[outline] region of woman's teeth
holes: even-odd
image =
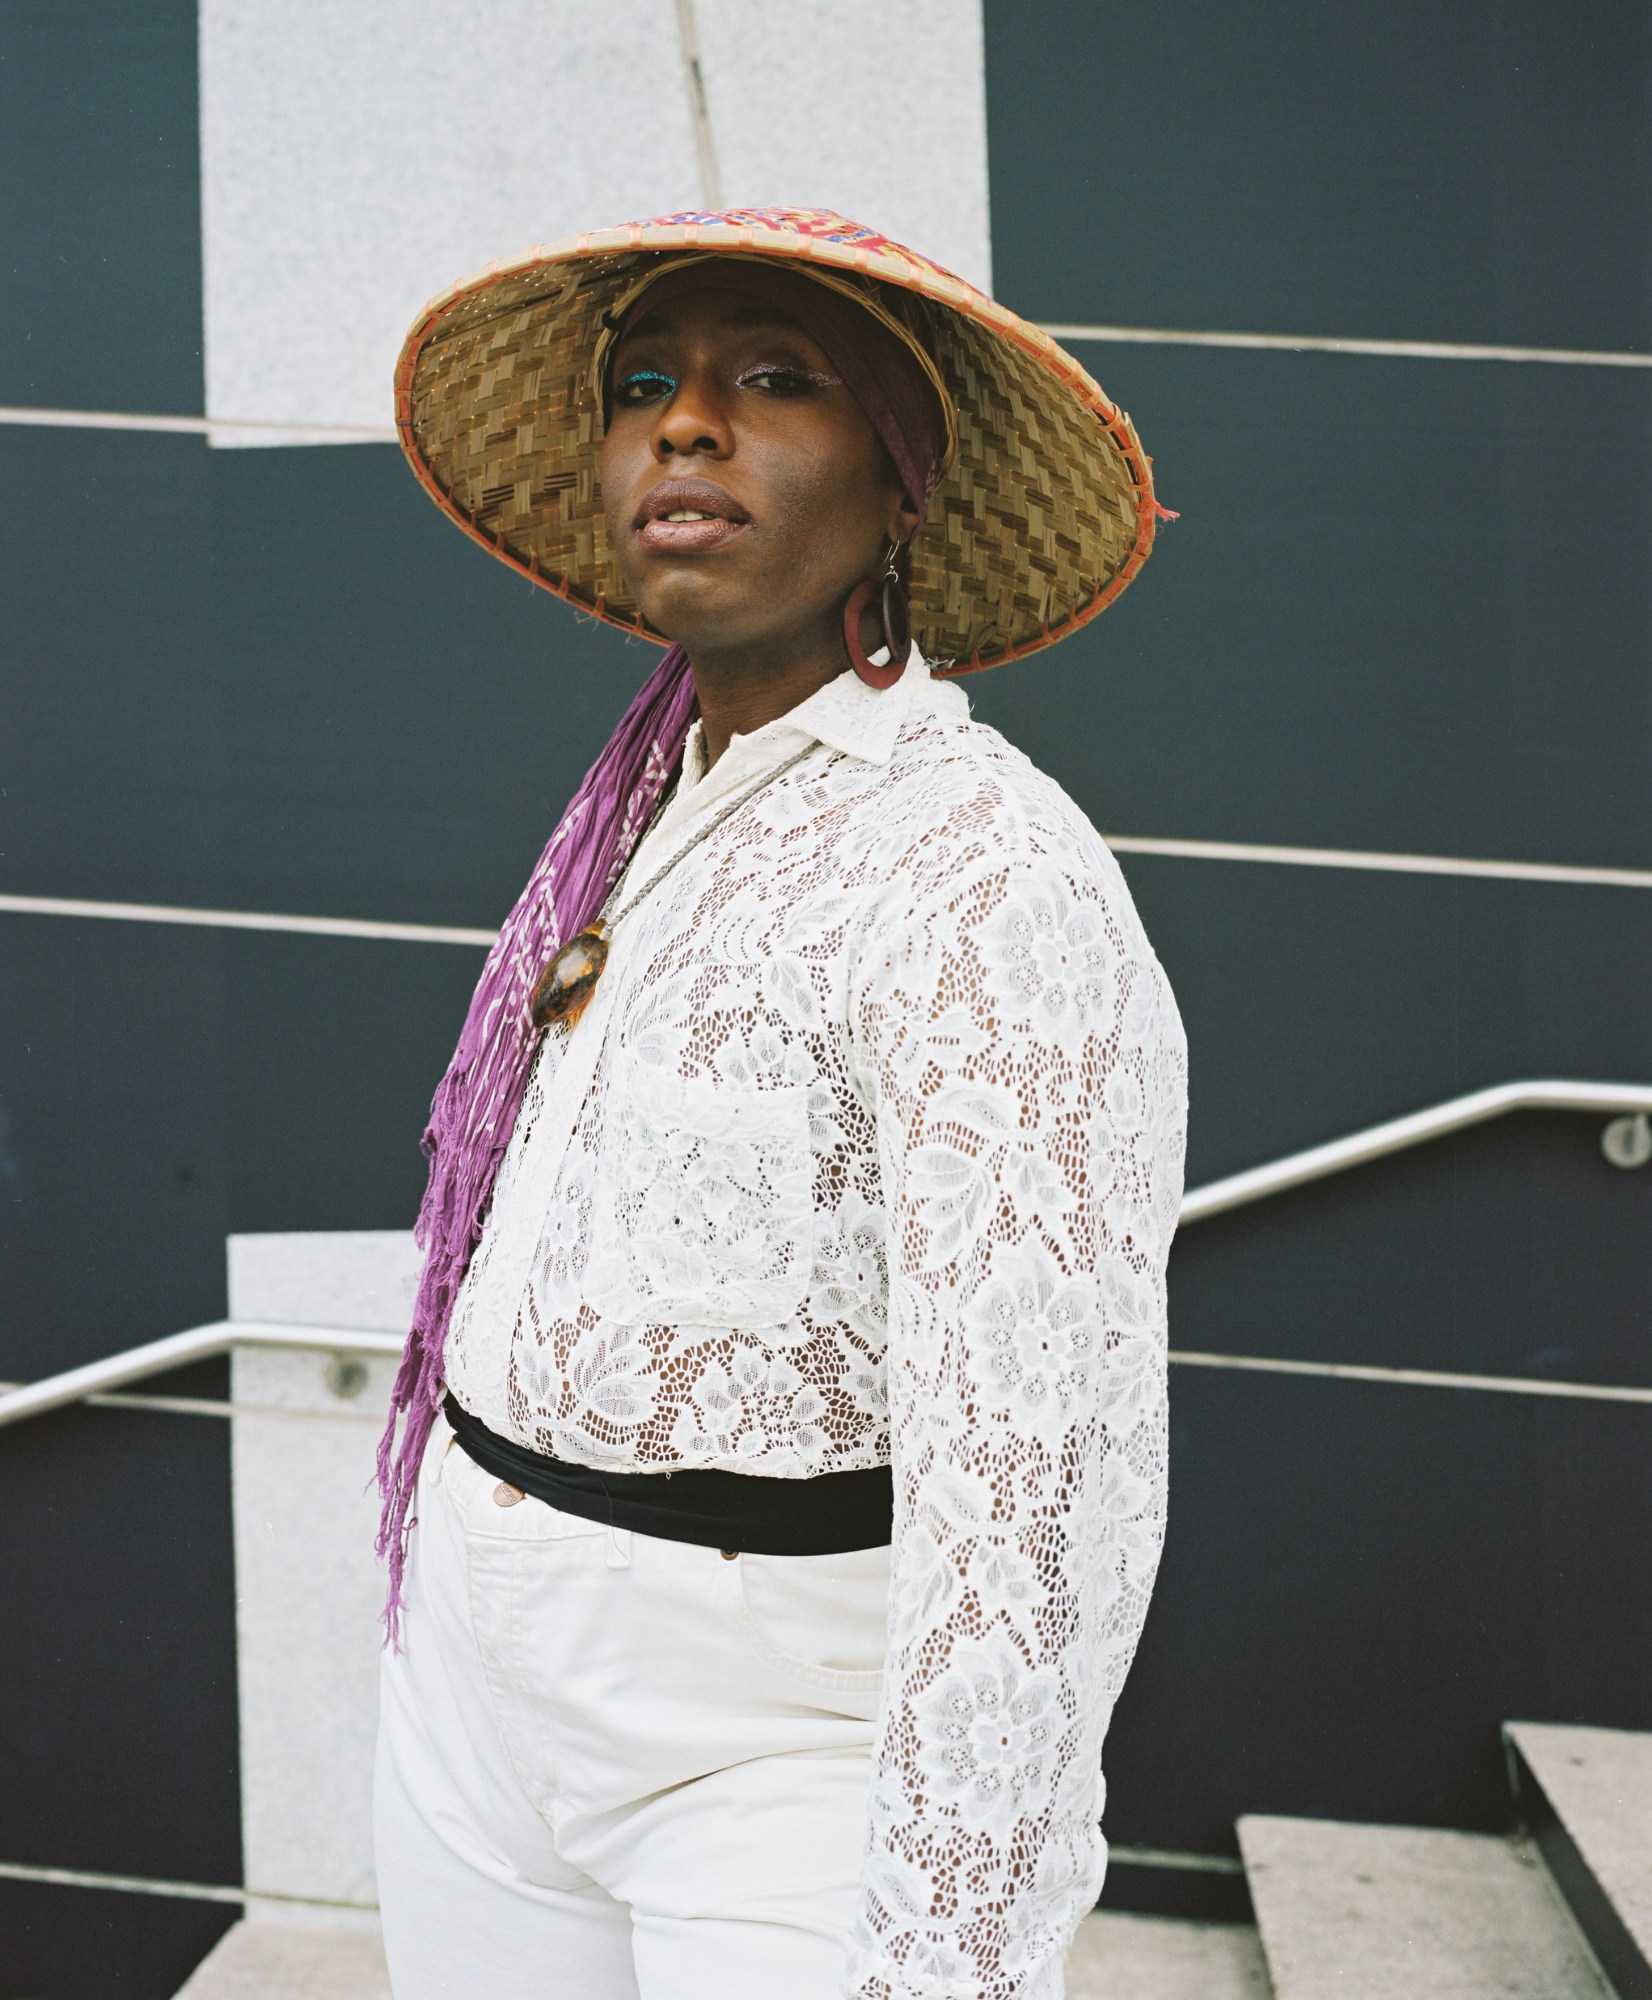
[[[692,522],[715,518],[695,511],[681,510],[667,514],[664,518],[670,522]]]

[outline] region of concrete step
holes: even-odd
[[[1533,1839],[1622,2000],[1652,2000],[1652,1733],[1568,1725],[1509,1723],[1504,1730],[1518,1802]]]
[[[1496,1836],[1253,1815],[1239,1820],[1238,1831],[1269,1973],[1278,2000],[1611,2000],[1609,1987],[1534,1849]]]
[[[236,1924],[194,1972],[175,2000],[392,2000],[382,1943],[374,1931],[321,1921],[263,1920],[255,1916]]]
[[[1175,1920],[1108,1912],[1093,1914],[1082,1924],[1067,1964],[1067,2000],[1272,2000],[1257,1933],[1251,1926]],[[382,1945],[375,1936],[292,1922],[268,1922],[252,1918],[234,1926],[176,1996],[176,2000],[391,2000]]]
[[[1094,1913],[1083,1921],[1066,1965],[1067,2000],[1272,2000],[1256,1929],[1247,1925],[1167,1919],[1109,1911]]]

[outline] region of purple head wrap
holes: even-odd
[[[486,960],[453,1057],[435,1095],[422,1144],[431,1166],[414,1236],[426,1255],[409,1337],[393,1388],[391,1418],[378,1448],[378,1480],[383,1506],[377,1548],[390,1570],[386,1622],[392,1644],[397,1641],[407,1545],[418,1469],[443,1395],[443,1349],[455,1299],[483,1225],[498,1168],[514,1127],[538,1038],[530,1017],[531,995],[540,972],[560,943],[592,921],[625,866],[681,755],[699,705],[687,654],[674,644],[637,693],[567,808]],[[688,291],[727,287],[774,304],[796,320],[821,348],[876,428],[920,516],[945,447],[945,414],[920,364],[895,336],[850,299],[804,276],[752,262],[699,263],[670,270],[645,292],[627,316]]]

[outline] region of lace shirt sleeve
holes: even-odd
[[[852,1015],[863,1087],[874,1101],[889,1240],[889,1373],[895,1518],[889,1664],[850,1990],[872,2000],[1036,2000],[1059,1991],[1061,1959],[1103,1876],[1101,1742],[1140,1633],[1164,1535],[1166,1479],[1166,1259],[1180,1201],[1185,1130],[1185,1045],[1172,998],[1112,858],[1093,836],[1050,853],[989,857],[926,892],[868,949]]]

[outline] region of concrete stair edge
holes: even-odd
[[[273,1918],[252,1914],[233,1925],[177,1992],[174,2000],[392,2000],[382,1943],[375,1929],[345,1924],[319,1910],[309,1922],[301,1911]]]
[[[1067,1965],[1067,2000],[1274,2000],[1253,1926],[1097,1911],[1083,1922]],[[353,1924],[345,1928],[331,1913],[299,1909],[250,1915],[232,1927],[177,1993],[176,2000],[391,2000],[381,1941],[372,1930]]]
[[[1084,1918],[1066,1964],[1066,2000],[1273,2000],[1259,1939],[1252,1925],[1099,1910]]]
[[[1652,2000],[1652,1836],[1639,1851],[1638,1864],[1590,1818],[1589,1803],[1575,1784],[1568,1786],[1559,1760],[1577,1764],[1576,1751],[1592,1749],[1609,1758],[1616,1738],[1635,1743],[1644,1768],[1644,1808],[1652,1829],[1652,1735],[1563,1725],[1510,1722],[1502,1728],[1511,1786],[1519,1815],[1558,1890],[1607,1977],[1618,2000]],[[1637,1872],[1636,1894],[1628,1894],[1626,1871]]]
[[[1481,2000],[1611,2000],[1602,1969],[1535,1850],[1498,1835],[1270,1815],[1245,1815],[1237,1823],[1266,1962],[1277,2000],[1455,2000],[1470,1992]]]

